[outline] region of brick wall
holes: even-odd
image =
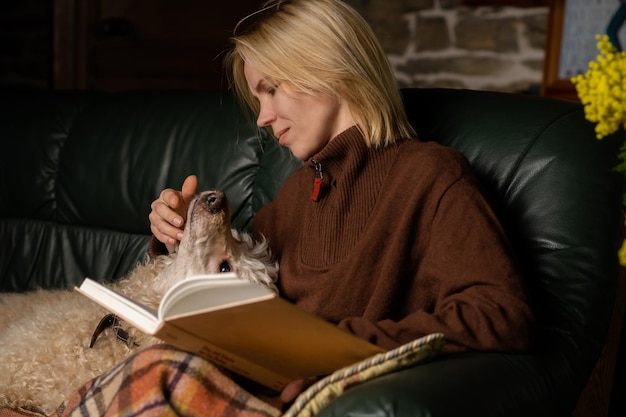
[[[352,5],[370,22],[389,57],[398,78],[402,86],[432,86],[507,91],[536,91],[541,84],[545,42],[549,9],[545,7],[526,8],[512,7],[462,7],[459,0],[346,0]]]

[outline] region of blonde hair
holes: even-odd
[[[226,63],[229,68],[231,87],[240,98],[255,114],[259,113],[259,104],[249,90],[244,73],[245,62],[277,82],[285,82],[298,91],[313,95],[322,94],[341,98],[346,101],[369,146],[385,146],[393,143],[399,138],[415,136],[414,131],[408,121],[396,81],[389,63],[377,39],[368,24],[353,8],[338,0],[273,0],[268,2],[258,11],[239,22],[232,37],[233,47],[227,56]]]

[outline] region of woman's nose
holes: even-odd
[[[261,105],[257,120],[257,125],[260,127],[266,127],[270,125],[274,120],[275,119],[275,115],[274,111],[266,106]]]

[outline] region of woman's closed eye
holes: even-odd
[[[272,86],[267,89],[267,94],[274,96],[276,93],[278,89],[279,85],[277,84]]]

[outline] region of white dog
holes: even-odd
[[[118,321],[110,316],[102,321],[115,327],[104,332],[90,349],[91,340],[96,328],[107,312],[89,299],[71,290],[41,290],[27,293],[0,293],[0,406],[21,407],[40,410],[49,415],[79,386],[107,370],[138,349],[157,343],[157,339],[144,335],[132,328],[120,330]],[[274,282],[279,271],[265,242],[254,242],[250,236],[231,229],[229,203],[223,192],[207,191],[198,195],[190,204],[183,238],[176,253],[151,259],[139,265],[124,279],[112,285],[117,290],[147,305],[155,307],[169,287],[188,276],[207,273],[236,272],[241,277],[267,286],[275,290]]]

